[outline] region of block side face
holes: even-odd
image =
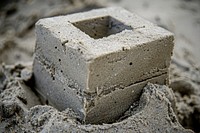
[[[161,84],[165,84],[166,80],[166,79],[168,76],[167,74],[163,74],[163,75],[149,79],[145,81],[126,87],[127,88],[117,90],[107,95],[100,97],[98,101],[95,102],[95,106],[90,110],[87,112],[86,119],[86,123],[91,123],[96,124],[103,123],[107,123],[116,122],[113,120],[119,119],[123,114],[134,102],[138,101],[143,88],[145,87],[148,82]]]
[[[167,37],[159,40],[155,40],[155,41],[144,44],[138,45],[129,50],[125,50],[117,51],[114,53],[108,54],[101,57],[97,58],[92,62],[91,63],[89,69],[89,79],[88,84],[90,93],[91,92],[95,92],[96,90],[112,88],[114,86],[127,86],[136,82],[140,82],[149,78],[157,76],[168,72],[168,68],[170,63],[171,58],[171,54],[173,47],[173,41],[169,38],[171,37]]]
[[[73,80],[74,84],[76,84],[76,88],[82,90],[86,88],[87,70],[87,66],[85,60],[80,51],[69,46],[67,45],[76,45],[70,39],[66,38],[64,39],[67,41],[61,41],[62,38],[59,38],[48,29],[44,27],[38,27],[38,29],[36,29],[37,40],[36,41],[36,49],[35,51],[36,59],[46,63],[47,64],[51,65],[53,63],[56,70],[60,72],[65,77],[69,78]],[[60,78],[59,76],[56,78]]]
[[[49,67],[44,66],[40,61],[34,60],[34,65],[33,69],[35,81],[35,85],[37,90],[42,97],[47,100],[55,107],[59,110],[63,110],[67,108],[71,108],[77,113],[78,113],[82,120],[85,116],[84,108],[83,99],[80,95],[77,95],[77,91],[74,90],[64,83],[57,78],[52,79],[51,68]]]
[[[62,35],[56,35],[55,32],[49,29],[43,25],[37,25],[36,32],[37,37],[36,44],[35,54],[34,67],[34,76],[36,83],[36,90],[55,107],[60,110],[63,110],[67,108],[71,108],[77,113],[78,113],[83,121],[85,117],[85,105],[84,101],[83,92],[86,87],[88,73],[87,63],[84,57],[82,52],[75,46],[79,46],[73,42],[67,37],[63,38]]]

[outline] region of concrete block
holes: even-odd
[[[36,44],[34,66],[34,74],[37,91],[54,106],[60,110],[71,108],[79,114],[80,118],[88,123],[103,123],[112,122],[126,111],[133,102],[139,98],[141,90],[145,86],[147,82],[151,82],[161,84],[168,84],[168,68],[170,63],[173,47],[173,34],[141,18],[135,14],[120,8],[107,8],[94,10],[86,12],[63,16],[41,19],[36,24]]]

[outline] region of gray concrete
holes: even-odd
[[[43,19],[39,20],[36,25],[36,34],[37,38],[36,43],[34,66],[34,74],[37,90],[50,103],[60,110],[67,108],[72,108],[82,119],[88,123],[97,123],[112,122],[126,111],[133,102],[137,100],[143,87],[149,82],[164,84],[168,84],[168,68],[170,63],[173,46],[173,35],[169,32],[121,8],[105,8],[82,13]]]

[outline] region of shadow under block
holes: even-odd
[[[120,117],[130,106],[134,101],[138,100],[143,87],[149,82],[161,84],[168,84],[168,69],[170,62],[173,49],[173,34],[143,19],[138,16],[123,9],[114,7],[112,8],[97,9],[86,12],[63,16],[41,19],[36,24],[36,43],[34,65],[33,69],[34,73],[36,88],[40,95],[59,110],[63,110],[67,108],[72,108],[75,112],[79,114],[80,118],[87,123],[109,123]]]

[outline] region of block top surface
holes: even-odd
[[[70,47],[76,49],[82,49],[83,53],[82,55],[86,60],[90,60],[113,52],[117,52],[123,49],[130,49],[139,45],[161,39],[172,35],[172,33],[153,24],[143,19],[137,15],[133,13],[131,13],[126,10],[122,8],[116,7],[109,8],[105,8],[93,10],[86,12],[78,13],[70,15],[49,18],[41,19],[36,23],[36,27],[42,27],[48,30],[57,38],[62,42],[60,43],[69,42],[64,44],[66,47]]]

